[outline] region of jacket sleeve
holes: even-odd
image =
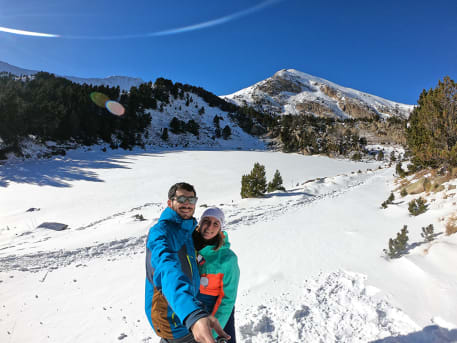
[[[227,258],[226,263],[224,263],[224,270],[222,289],[222,294],[220,294],[218,299],[216,303],[220,303],[219,307],[214,315],[218,319],[220,324],[223,329],[227,323],[232,311],[235,304],[240,276],[240,272],[238,264],[237,257],[231,250],[230,254]]]
[[[192,295],[195,294],[192,282],[183,272],[181,266],[177,253],[171,249],[167,236],[166,230],[160,227],[160,224],[152,228],[148,239],[147,246],[151,251],[151,257],[150,262],[154,270],[153,280],[156,288],[163,293],[169,304],[180,320],[182,324],[188,315],[197,310],[201,309],[200,302]]]

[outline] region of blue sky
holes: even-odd
[[[218,95],[229,94],[271,76],[280,69],[293,68],[353,88],[399,102],[415,104],[422,89],[434,87],[447,74],[457,82],[457,1],[388,0],[380,1],[338,1],[272,0],[190,1],[186,0],[164,1],[96,1],[44,0],[40,1],[0,0],[0,60],[23,68],[49,71],[57,74],[84,77],[102,77],[117,75],[140,77],[147,81],[161,77],[202,87]],[[9,29],[60,35],[53,38],[39,37],[7,32]]]

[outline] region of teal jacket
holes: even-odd
[[[201,302],[197,299],[200,280],[196,258],[196,254],[192,238],[192,233],[196,226],[196,219],[183,220],[172,208],[165,208],[157,224],[150,229],[146,244],[146,275],[145,298],[145,311],[149,322],[158,336],[168,339],[180,338],[189,334],[189,329],[183,324],[187,317],[192,313],[203,308]]]
[[[199,268],[200,274],[200,293],[198,297],[206,306],[206,309],[218,319],[222,329],[226,325],[233,309],[236,299],[240,274],[237,257],[235,253],[230,248],[230,244],[228,238],[227,233],[223,232],[225,236],[224,245],[215,252],[214,246],[207,246],[198,252],[204,258],[200,262]]]

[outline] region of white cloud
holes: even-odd
[[[44,33],[21,30],[4,27],[0,27],[0,31],[13,34],[20,35],[51,38],[79,39],[98,40],[110,40],[125,39],[147,37],[163,36],[172,35],[203,29],[223,24],[259,11],[267,7],[285,0],[267,0],[255,6],[249,8],[223,17],[192,25],[154,32],[123,35],[109,36],[76,36],[56,34]]]

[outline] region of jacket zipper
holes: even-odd
[[[191,271],[192,276],[193,274],[193,270],[192,266],[189,256],[190,255],[186,255]]]

